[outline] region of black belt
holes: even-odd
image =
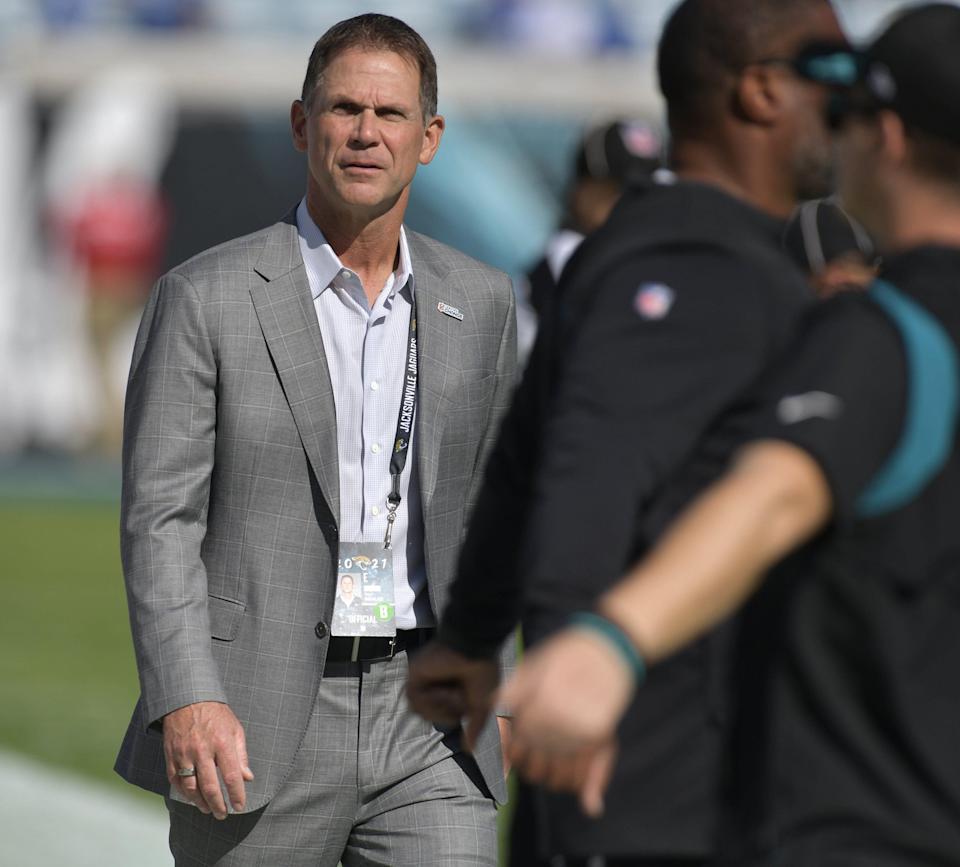
[[[390,659],[399,652],[417,648],[425,644],[433,637],[435,630],[431,628],[399,630],[395,637],[366,637],[334,636],[329,640],[326,662],[370,662]]]

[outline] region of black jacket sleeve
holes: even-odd
[[[518,554],[526,528],[541,419],[541,404],[549,353],[550,329],[541,327],[533,350],[486,467],[484,479],[461,552],[456,578],[450,588],[447,606],[442,615],[438,637],[446,644],[472,657],[493,657],[518,623],[522,599],[522,590],[518,568]]]

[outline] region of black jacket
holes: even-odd
[[[563,273],[554,308],[544,317],[536,346],[490,462],[440,631],[444,641],[472,655],[491,655],[522,614],[525,641],[535,642],[565,622],[571,612],[592,607],[597,595],[617,579],[696,490],[719,473],[730,449],[722,437],[697,450],[694,466],[677,475],[722,414],[740,411],[742,397],[789,337],[810,295],[803,278],[781,250],[781,223],[711,186],[683,182],[635,189],[624,195],[605,227],[584,242]],[[542,812],[547,852],[574,855],[707,855],[716,835],[719,769],[723,745],[723,639],[713,636],[654,669],[623,722],[621,755],[601,821],[586,821],[571,797],[548,796]]]

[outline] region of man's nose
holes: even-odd
[[[367,147],[377,143],[379,139],[379,130],[376,113],[370,109],[365,109],[357,114],[352,136],[353,142],[360,146]]]

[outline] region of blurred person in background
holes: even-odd
[[[157,188],[134,177],[120,175],[102,179],[77,199],[51,215],[50,230],[58,246],[67,254],[84,287],[87,331],[94,360],[101,406],[95,445],[107,454],[118,455],[120,451],[123,411],[123,380],[118,374],[124,365],[119,359],[129,357],[134,327],[142,310],[152,282],[156,277],[166,238],[167,212],[165,203]]]
[[[727,864],[793,867],[936,867],[960,863],[960,729],[957,514],[960,503],[960,454],[956,433],[960,402],[960,230],[960,7],[929,3],[905,12],[850,65],[860,71],[855,86],[830,112],[840,131],[838,152],[843,202],[869,230],[885,256],[881,274],[866,293],[843,293],[813,310],[781,363],[754,392],[754,411],[735,420],[737,450],[726,474],[685,510],[652,552],[589,614],[605,631],[568,628],[529,655],[501,699],[514,708],[517,757],[539,780],[583,791],[587,803],[598,804],[618,722],[647,664],[653,674],[672,654],[746,602],[735,675],[739,728],[733,743],[731,784],[738,832]]]
[[[0,125],[5,131],[0,141],[0,258],[6,264],[0,275],[0,407],[0,453],[15,452],[29,445],[59,446],[84,440],[76,436],[78,428],[83,428],[67,398],[76,390],[67,388],[55,394],[52,381],[61,382],[63,378],[52,376],[51,349],[57,349],[62,317],[50,317],[50,311],[60,309],[47,300],[57,287],[42,279],[41,254],[35,230],[38,219],[31,172],[35,147],[29,96],[23,82],[4,73],[0,77]]]
[[[808,75],[848,47],[828,0],[686,0],[676,8],[662,35],[659,56],[660,84],[667,102],[675,182],[624,193],[604,227],[583,242],[561,278],[555,314],[543,329],[489,467],[436,643],[415,659],[409,689],[413,704],[429,719],[451,721],[465,711],[475,726],[490,709],[497,678],[496,647],[522,614],[524,639],[533,648],[616,580],[700,486],[723,471],[720,454],[704,454],[693,479],[676,479],[676,473],[721,412],[743,410],[742,396],[787,342],[814,295],[782,247],[784,224],[800,200],[827,195],[832,181],[832,141],[824,119],[830,89]],[[584,865],[599,859],[607,865],[704,864],[713,856],[721,810],[719,787],[728,720],[725,688],[731,636],[730,627],[711,634],[655,671],[625,717],[622,749],[602,818],[586,818],[572,797],[538,792],[533,829],[519,828],[517,841],[535,841],[533,853],[517,854],[517,863]]]
[[[137,320],[158,270],[167,235],[168,209],[160,191],[160,178],[172,148],[177,122],[174,99],[158,75],[142,68],[114,67],[81,86],[56,116],[49,149],[46,179],[46,223],[53,253],[52,260],[63,282],[81,292],[99,422],[92,444],[112,456],[119,453],[122,428],[123,391]],[[87,369],[80,358],[75,365],[78,372]]]
[[[7,132],[0,154],[3,196],[0,205],[0,235],[9,269],[7,283],[0,288],[0,347],[8,355],[0,374],[0,391],[5,409],[0,425],[0,450],[77,451],[98,447],[115,456],[119,447],[123,390],[136,324],[164,240],[165,210],[158,189],[176,126],[175,102],[159,76],[141,67],[115,66],[79,84],[53,112],[47,146],[37,158],[31,129],[34,123],[26,93],[17,94],[18,84],[10,79],[0,82],[0,109]]]
[[[661,135],[653,126],[641,121],[618,120],[588,129],[577,150],[574,162],[574,173],[566,197],[564,212],[559,230],[550,238],[544,256],[527,274],[529,302],[538,316],[544,316],[553,300],[562,270],[585,236],[596,230],[606,221],[619,198],[628,186],[648,181],[657,171],[663,171],[664,146]]]
[[[828,298],[840,291],[865,289],[877,275],[877,259],[873,244],[866,230],[833,199],[821,199],[802,203],[791,218],[784,233],[784,244],[791,257],[806,272],[818,297]]]
[[[429,47],[411,27],[390,16],[366,14],[335,24],[313,47],[300,98],[291,107],[292,140],[307,162],[307,194],[283,221],[200,254],[161,278],[150,297],[133,354],[126,406],[120,543],[142,693],[115,766],[125,780],[166,796],[176,865],[408,865],[494,865],[497,857],[496,804],[507,797],[498,726],[493,720],[471,756],[462,751],[459,727],[436,728],[409,711],[404,694],[408,658],[433,635],[485,462],[513,386],[515,359],[514,295],[509,277],[403,226],[412,179],[437,153],[445,123],[437,111],[436,65]],[[357,629],[337,598],[337,574],[349,571],[361,580]]]

